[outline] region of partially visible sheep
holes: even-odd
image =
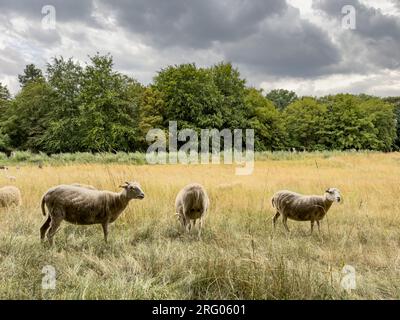
[[[313,232],[314,222],[316,221],[320,232],[320,220],[322,220],[330,208],[333,202],[341,202],[341,195],[339,190],[335,188],[328,188],[323,196],[313,195],[303,195],[290,191],[285,190],[275,193],[272,199],[272,205],[277,211],[273,219],[273,224],[275,229],[276,222],[280,215],[282,215],[283,225],[288,232],[290,231],[287,225],[287,218],[298,221],[311,221],[311,233]]]
[[[16,187],[12,186],[7,186],[0,188],[0,207],[4,207],[6,208],[14,205],[15,206],[20,206],[22,202],[21,199],[21,194],[20,190]]]
[[[89,189],[78,186],[64,185],[59,185],[48,190],[44,195],[41,202],[42,213],[46,216],[46,212],[45,208],[47,205],[48,211],[48,217],[40,229],[41,240],[44,240],[46,232],[49,228],[47,235],[50,244],[53,244],[53,238],[62,221],[65,220],[71,223],[81,225],[101,224],[103,229],[105,242],[107,242],[108,230],[108,225],[116,220],[124,210],[132,199],[143,199],[145,195],[137,182],[127,182],[120,187],[124,189],[119,193]]]
[[[73,186],[89,189],[92,190],[97,190],[97,188],[91,185],[84,184],[78,183],[74,183],[70,185]]]
[[[203,186],[199,184],[189,184],[182,189],[178,194],[176,198],[175,203],[176,214],[180,222],[185,230],[189,231],[195,226],[197,219],[200,219],[200,225],[198,230],[198,234],[199,238],[200,238],[207,210],[209,206],[209,199],[207,194]]]

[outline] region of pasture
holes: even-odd
[[[270,157],[258,157],[252,176],[235,176],[233,165],[137,165],[104,163],[88,164],[46,165],[40,170],[36,165],[10,164],[9,173],[17,177],[15,182],[8,181],[4,176],[0,176],[0,185],[13,184],[21,189],[23,200],[22,208],[0,209],[0,299],[267,299],[400,299],[400,153],[333,153],[329,154],[301,154],[274,159]],[[58,184],[79,182],[93,185],[100,189],[118,191],[118,185],[127,180],[138,180],[147,196],[143,201],[133,200],[127,209],[110,228],[108,245],[104,242],[101,226],[76,226],[63,222],[52,248],[39,242],[39,229],[44,220],[40,208],[41,195],[50,187]],[[342,204],[334,204],[323,221],[321,235],[316,229],[310,237],[308,222],[288,221],[291,234],[286,233],[279,219],[275,233],[272,227],[273,210],[269,201],[274,192],[281,189],[287,189],[307,194],[322,194],[327,187],[336,187],[341,190],[344,200]],[[189,182],[200,182],[207,189],[211,203],[201,241],[197,240],[197,231],[187,235],[182,232],[174,215],[174,200],[178,191]],[[342,269],[346,265],[354,266],[356,273],[356,289],[347,292],[341,287]],[[42,288],[43,266],[52,265],[56,271],[56,286],[54,290]]]

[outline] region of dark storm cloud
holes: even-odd
[[[291,79],[295,81],[310,81],[330,75],[366,75],[400,69],[400,0],[389,0],[399,8],[393,15],[385,14],[364,4],[363,0],[313,0],[313,12],[305,1],[267,0],[125,0],[116,1],[96,0],[69,1],[55,0],[34,0],[28,1],[0,0],[0,77],[7,78],[20,72],[26,63],[34,63],[43,66],[52,55],[74,56],[82,62],[87,55],[95,52],[110,53],[114,56],[116,69],[130,72],[150,79],[155,72],[166,65],[193,62],[203,65],[209,65],[221,60],[230,60],[249,78],[249,82],[257,86],[266,79]],[[357,15],[357,30],[344,30],[339,26],[343,15],[341,10],[344,5],[354,5]],[[41,25],[43,5],[55,5],[57,22],[56,30],[44,30]],[[293,7],[293,3],[298,3],[302,10]],[[319,16],[308,18],[313,13]]]
[[[326,67],[338,62],[340,58],[340,54],[327,35],[316,26],[305,20],[300,19],[299,11],[281,0],[237,0],[227,1],[207,0],[199,1],[171,0],[167,1],[153,0],[139,0],[137,1],[119,1],[117,6],[113,6],[104,0],[105,7],[116,17],[116,21],[128,31],[141,36],[143,40],[154,47],[162,49],[173,47],[203,49],[208,48],[217,50],[227,59],[251,67],[258,72],[267,72],[279,75],[304,76],[324,74]]]
[[[156,0],[118,1],[118,5],[103,0],[103,4],[115,15],[118,23],[134,33],[142,35],[156,47],[179,46],[198,48],[205,48],[211,46],[213,42],[237,41],[258,31],[259,23],[267,17],[277,14],[282,14],[287,8],[286,1],[278,0],[200,0],[170,0],[166,1]]]
[[[308,21],[301,19],[297,10],[293,8],[289,8],[285,15],[272,18],[266,21],[259,32],[239,43],[228,45],[225,51],[228,59],[246,65],[250,66],[254,69],[268,74],[300,77],[315,76],[327,73],[329,71],[329,67],[339,62],[341,57],[339,50],[331,41],[327,35],[317,27]]]
[[[338,19],[342,19],[343,15],[341,9],[346,5],[352,5],[356,11],[356,29],[354,32],[364,37],[372,39],[380,39],[390,37],[400,42],[400,18],[392,15],[385,15],[379,10],[364,5],[357,0],[338,0],[334,1],[328,0],[313,0],[313,7],[323,11],[329,15]]]
[[[62,0],[30,0],[26,1],[6,0],[0,0],[0,14],[11,14],[24,17],[40,21],[43,17],[42,8],[47,5],[53,5],[56,9],[56,16],[58,21],[80,21],[89,23],[92,19],[91,14],[93,11],[93,1],[91,0],[70,1]]]
[[[362,64],[366,65],[365,70],[368,70],[371,65],[382,68],[395,69],[399,69],[400,57],[400,17],[393,15],[385,15],[379,10],[364,5],[357,0],[340,0],[336,1],[324,0],[313,0],[313,8],[320,10],[333,19],[341,20],[343,16],[341,10],[344,5],[353,5],[356,11],[356,29],[347,32],[343,32],[337,39],[342,48],[360,48],[360,52],[342,50],[342,54],[349,60],[352,58],[355,66]],[[350,53],[353,57],[349,57]]]

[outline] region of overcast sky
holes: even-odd
[[[400,0],[130,0],[113,1],[97,0],[65,1],[61,0],[34,0],[28,1],[0,0],[0,80],[15,94],[19,88],[17,75],[22,72],[26,64],[33,63],[42,68],[54,56],[72,57],[83,64],[89,55],[110,53],[114,58],[116,69],[133,77],[146,84],[151,81],[156,72],[167,65],[194,62],[199,66],[208,66],[223,60],[230,61],[239,69],[250,85],[263,88],[267,92],[275,88],[293,89],[300,95],[322,95],[339,92],[364,93],[383,96],[400,95]],[[356,30],[350,30],[342,27],[342,8],[346,5],[353,5],[356,11]],[[46,5],[53,5],[56,10],[56,24],[53,30],[45,29],[50,25],[43,22],[42,8]]]

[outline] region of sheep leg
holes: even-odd
[[[321,233],[320,226],[320,222],[321,221],[317,220],[317,224],[319,233]]]
[[[314,220],[311,220],[311,226],[310,235],[312,235],[314,226]]]
[[[201,235],[203,226],[204,224],[204,220],[202,216],[200,219],[200,223],[198,232],[198,236],[199,240],[201,239]]]
[[[43,241],[45,237],[46,232],[50,226],[51,220],[51,216],[49,215],[44,223],[40,229],[40,237],[41,241]]]
[[[287,232],[291,232],[290,231],[287,224],[287,216],[283,216],[283,217],[282,221],[284,226],[287,231]]]
[[[47,235],[50,245],[53,245],[53,238],[62,221],[62,219],[53,217],[51,220],[50,228],[47,234]]]
[[[276,226],[276,222],[278,219],[280,215],[279,211],[278,210],[273,218],[273,225],[275,231]]]
[[[108,222],[104,223],[102,225],[104,235],[104,239],[107,244],[108,240]]]

